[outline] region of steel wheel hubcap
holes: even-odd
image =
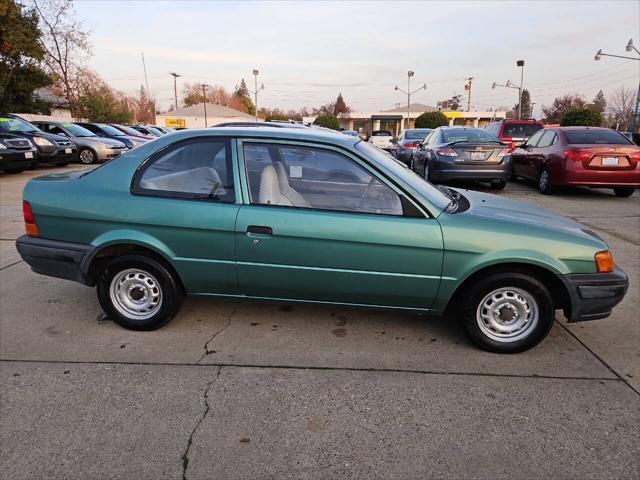
[[[478,325],[483,334],[496,341],[507,343],[517,341],[529,335],[539,322],[539,311],[537,303],[532,295],[521,289],[510,287],[493,290],[483,298],[478,307],[476,317]]]
[[[87,150],[83,150],[80,154],[80,159],[82,163],[86,163],[88,164],[93,162],[94,158],[93,154],[91,151]]]
[[[150,318],[160,310],[162,302],[162,291],[156,279],[150,273],[137,269],[126,269],[113,277],[110,287],[110,298],[113,305],[117,311],[126,317],[135,320],[144,320]]]

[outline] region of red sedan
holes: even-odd
[[[629,197],[640,184],[640,148],[619,132],[610,129],[593,127],[560,127],[540,130],[512,153],[513,178],[521,177],[535,180],[542,194],[551,194],[555,186],[565,185],[612,188],[618,197]]]

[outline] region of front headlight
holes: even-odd
[[[1,141],[0,144],[0,150],[5,149],[7,148]]]
[[[36,145],[43,146],[53,146],[53,143],[46,139],[41,137],[36,137],[38,136],[34,137],[33,136],[33,140]]]

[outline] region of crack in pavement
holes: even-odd
[[[0,267],[0,271],[7,269],[18,264],[23,262],[23,260],[20,260],[5,266],[1,268]]]
[[[208,346],[216,337],[229,327],[231,323],[233,318],[237,311],[239,306],[239,302],[235,302],[233,310],[228,317],[225,325],[221,328],[215,332],[213,334],[204,344],[204,352],[200,358],[195,363],[200,363],[206,356],[212,353],[216,353],[216,350],[209,350]]]
[[[206,417],[210,409],[210,406],[208,402],[208,398],[209,392],[213,384],[217,381],[220,376],[222,368],[223,367],[219,366],[216,375],[207,385],[204,393],[205,409],[202,415],[190,433],[187,445],[181,457],[182,463],[182,479],[187,480],[187,471],[189,464],[189,451],[193,441],[193,437],[201,424]]]

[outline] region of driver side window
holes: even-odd
[[[243,149],[250,190],[252,204],[284,206],[303,208],[401,216],[403,211],[399,195],[358,163],[346,156],[332,150],[316,147],[289,145],[245,143]]]
[[[527,140],[526,144],[527,146],[536,147],[536,145],[546,130],[542,129],[537,132]]]

